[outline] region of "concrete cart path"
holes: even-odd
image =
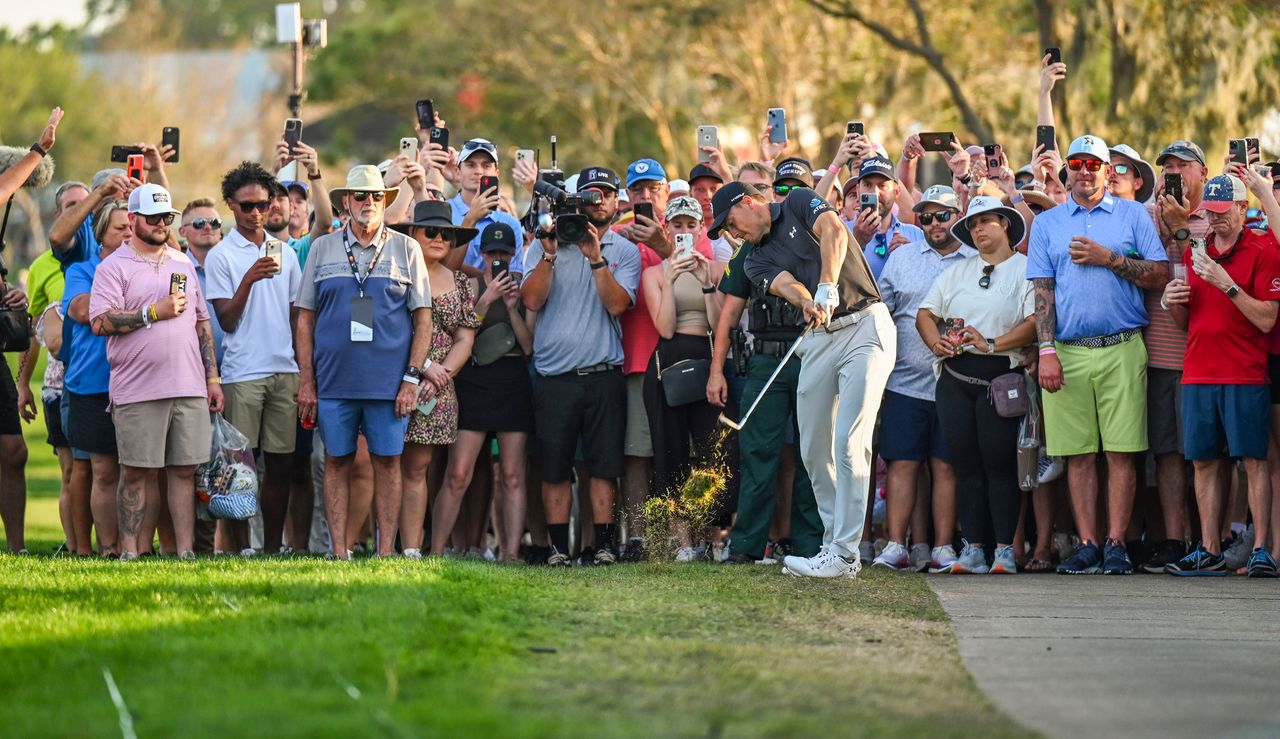
[[[931,576],[928,581],[951,618],[965,664],[996,705],[1024,725],[1054,737],[1109,736],[1142,737],[1280,737],[1280,582],[1236,577],[1206,578],[1136,575],[1127,577],[1034,575],[1012,576]]]

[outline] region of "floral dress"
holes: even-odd
[[[453,346],[453,335],[458,327],[477,329],[482,324],[474,312],[475,295],[469,279],[460,271],[454,271],[455,290],[432,296],[433,333],[428,357],[434,363],[443,362]],[[430,413],[425,415],[417,410],[412,412],[405,440],[411,443],[426,445],[446,445],[456,442],[458,423],[458,403],[454,384],[451,382],[435,396],[438,401]]]

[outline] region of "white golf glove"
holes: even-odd
[[[813,299],[814,305],[825,310],[828,314],[833,313],[838,305],[839,301],[836,285],[832,283],[819,283],[814,294]]]

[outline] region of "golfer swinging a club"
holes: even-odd
[[[802,461],[810,476],[823,528],[823,547],[814,558],[791,556],[784,559],[784,572],[796,576],[827,578],[855,577],[860,569],[859,550],[872,473],[871,442],[877,412],[896,354],[896,331],[889,311],[881,302],[877,286],[861,249],[849,247],[849,232],[833,208],[811,188],[793,188],[782,203],[770,204],[765,195],[750,185],[734,182],[720,189],[712,199],[713,220],[708,237],[717,239],[722,229],[735,239],[754,244],[744,263],[747,275],[763,291],[783,298],[800,310],[813,329],[802,336],[795,354],[801,359],[797,408]]]

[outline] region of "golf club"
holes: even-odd
[[[746,425],[749,418],[772,383],[794,353],[803,339],[814,329],[811,325],[798,337],[785,354],[756,397],[747,411],[737,423],[721,413],[718,418],[719,422],[738,432]]]

